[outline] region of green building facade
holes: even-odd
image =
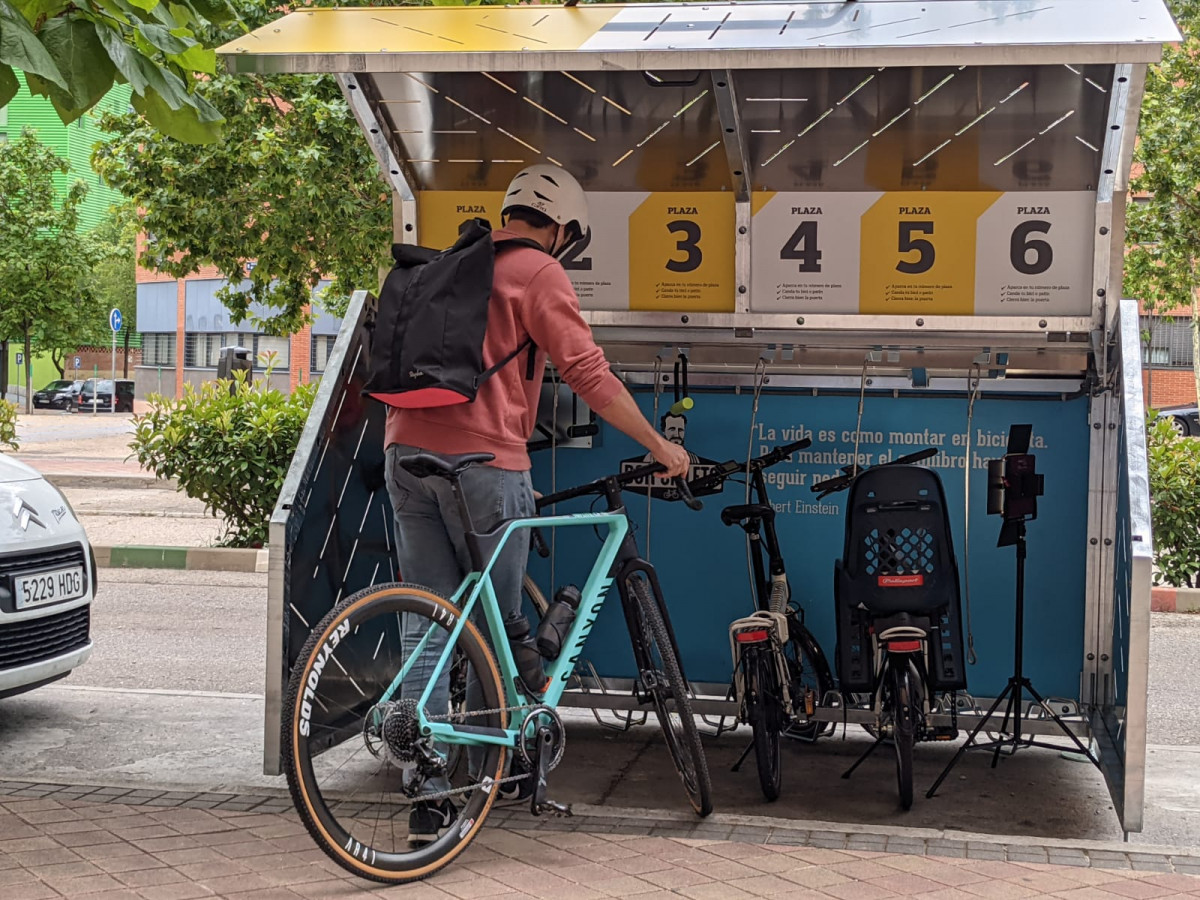
[[[105,135],[99,127],[99,119],[106,112],[121,112],[128,109],[131,92],[127,85],[117,85],[91,110],[69,125],[63,125],[48,98],[32,95],[22,72],[16,71],[20,89],[8,105],[0,108],[0,141],[17,138],[26,126],[34,129],[40,142],[70,164],[70,174],[55,177],[56,186],[62,191],[70,181],[83,180],[88,186],[88,192],[80,212],[80,226],[84,229],[93,228],[105,218],[110,207],[121,200],[120,194],[103,184],[91,166],[90,159],[95,146]],[[39,358],[32,360],[32,380],[36,389],[60,376],[48,358]],[[15,387],[24,384],[24,366],[17,366],[16,359],[20,349],[15,342],[10,342],[7,363],[8,383]]]
[[[7,106],[0,108],[0,140],[18,137],[25,126],[36,130],[39,141],[69,163],[72,172],[66,176],[56,177],[56,184],[63,190],[69,180],[83,180],[90,188],[81,210],[81,226],[86,229],[94,227],[102,221],[111,205],[120,201],[120,194],[102,183],[90,164],[93,148],[105,136],[99,127],[99,119],[105,112],[121,112],[129,107],[130,90],[127,85],[117,85],[91,110],[69,125],[63,125],[48,99],[31,94],[22,73],[18,71],[19,91]]]

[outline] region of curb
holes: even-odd
[[[178,490],[177,483],[173,480],[160,479],[147,475],[98,474],[64,473],[42,473],[45,480],[58,488],[89,489],[101,488]]]
[[[1160,586],[1152,588],[1151,597],[1151,611],[1158,612],[1191,613],[1200,612],[1200,588],[1180,588]]]
[[[92,545],[97,566],[103,568],[138,568],[266,573],[268,568],[269,551],[264,549],[169,547],[126,545],[112,546]]]

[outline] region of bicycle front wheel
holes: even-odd
[[[783,700],[774,663],[770,655],[760,650],[745,650],[742,657],[746,678],[746,713],[751,726],[757,770],[764,797],[769,801],[777,800],[781,791],[781,773],[780,752]]]
[[[648,688],[671,756],[693,807],[700,816],[708,816],[712,812],[711,787],[707,763],[693,715],[687,686],[683,678],[676,651],[657,603],[645,581],[635,577],[628,582],[636,605],[636,615],[632,624],[638,633],[631,635],[636,647],[641,647],[639,663],[642,683]]]
[[[502,777],[505,751],[493,744],[470,747],[470,765],[454,764],[452,748],[421,736],[416,709],[461,612],[429,589],[405,584],[375,586],[347,598],[322,619],[312,631],[293,669],[284,709],[283,760],[294,805],[313,839],[337,864],[364,878],[396,884],[426,877],[452,861],[478,833],[496,794],[492,784]],[[506,728],[504,691],[494,658],[473,622],[467,621],[424,710],[428,719],[494,729]],[[474,704],[465,704],[459,694],[467,682],[479,691]],[[410,660],[409,672],[398,685],[394,681]]]

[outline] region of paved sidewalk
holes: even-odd
[[[1106,849],[919,838],[913,829],[892,829],[890,833],[841,833],[731,824],[720,820],[670,820],[583,815],[561,820],[533,820],[521,809],[498,809],[474,844],[450,868],[419,884],[386,888],[353,878],[316,849],[284,797],[169,793],[149,790],[0,782],[0,895],[7,900],[84,897],[90,900],[186,900],[210,896],[245,898],[333,898],[362,893],[418,900],[443,900],[491,897],[563,900],[615,897],[739,900],[743,898],[872,900],[892,897],[957,898],[1143,898],[1200,897],[1200,857]]]

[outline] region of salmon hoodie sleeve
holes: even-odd
[[[541,268],[530,281],[522,299],[523,324],[537,346],[546,352],[568,385],[594,410],[604,409],[617,397],[624,386],[612,372],[602,350],[596,345],[589,327],[582,317],[577,296],[571,283],[560,263],[551,261]]]

